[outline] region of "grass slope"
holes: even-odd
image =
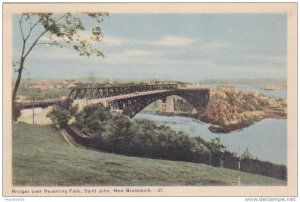
[[[126,185],[206,185],[236,185],[237,179],[237,172],[232,170],[216,168],[202,164],[151,159],[144,158],[130,157],[87,150],[74,147],[67,143],[56,129],[50,126],[41,126],[18,123],[13,125],[13,184],[21,186],[60,186],[103,185],[115,185],[119,186]],[[245,173],[241,173],[242,185],[286,185],[286,182],[262,176]]]

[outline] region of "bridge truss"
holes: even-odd
[[[108,87],[107,86],[103,86],[103,84],[97,84],[93,86],[89,85],[84,85],[73,87],[72,87],[68,97],[74,100],[79,99],[85,99],[83,98],[93,99],[109,97],[121,95],[132,94],[132,93],[141,92],[160,90],[172,90],[177,89],[177,84],[170,84],[148,85],[120,85]]]

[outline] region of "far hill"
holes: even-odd
[[[264,86],[269,85],[283,86],[286,87],[287,85],[287,79],[285,78],[265,78],[261,79],[210,79],[199,81],[200,84],[213,84],[220,85],[227,84],[236,85],[241,84],[256,85],[260,85]]]

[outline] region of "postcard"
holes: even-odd
[[[3,196],[25,197],[30,196],[218,196],[287,197],[292,200],[297,194],[297,3],[292,3],[3,3],[3,158]]]

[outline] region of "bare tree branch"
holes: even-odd
[[[37,43],[41,37],[47,33],[50,29],[50,27],[46,29],[36,38],[36,39],[27,51],[24,56],[24,60],[25,59]],[[66,16],[64,15],[62,16],[56,20],[55,19],[55,23],[59,21],[60,20]]]
[[[24,58],[26,58],[36,44],[43,35],[49,31],[49,29],[47,29],[43,31],[36,39],[27,51],[24,56]]]
[[[26,40],[24,36],[22,24],[23,19],[24,15],[22,15],[20,21],[19,19],[19,24],[22,38],[25,42]]]
[[[40,20],[39,20],[31,26],[27,36],[26,36],[25,40],[27,40],[30,36],[32,31],[37,25],[38,24],[40,23]]]
[[[64,46],[62,44],[51,42],[53,43],[49,42],[42,42],[34,44],[37,46],[38,45],[51,45]]]
[[[63,15],[62,16],[55,20],[55,24],[56,23],[63,18],[67,16]]]

